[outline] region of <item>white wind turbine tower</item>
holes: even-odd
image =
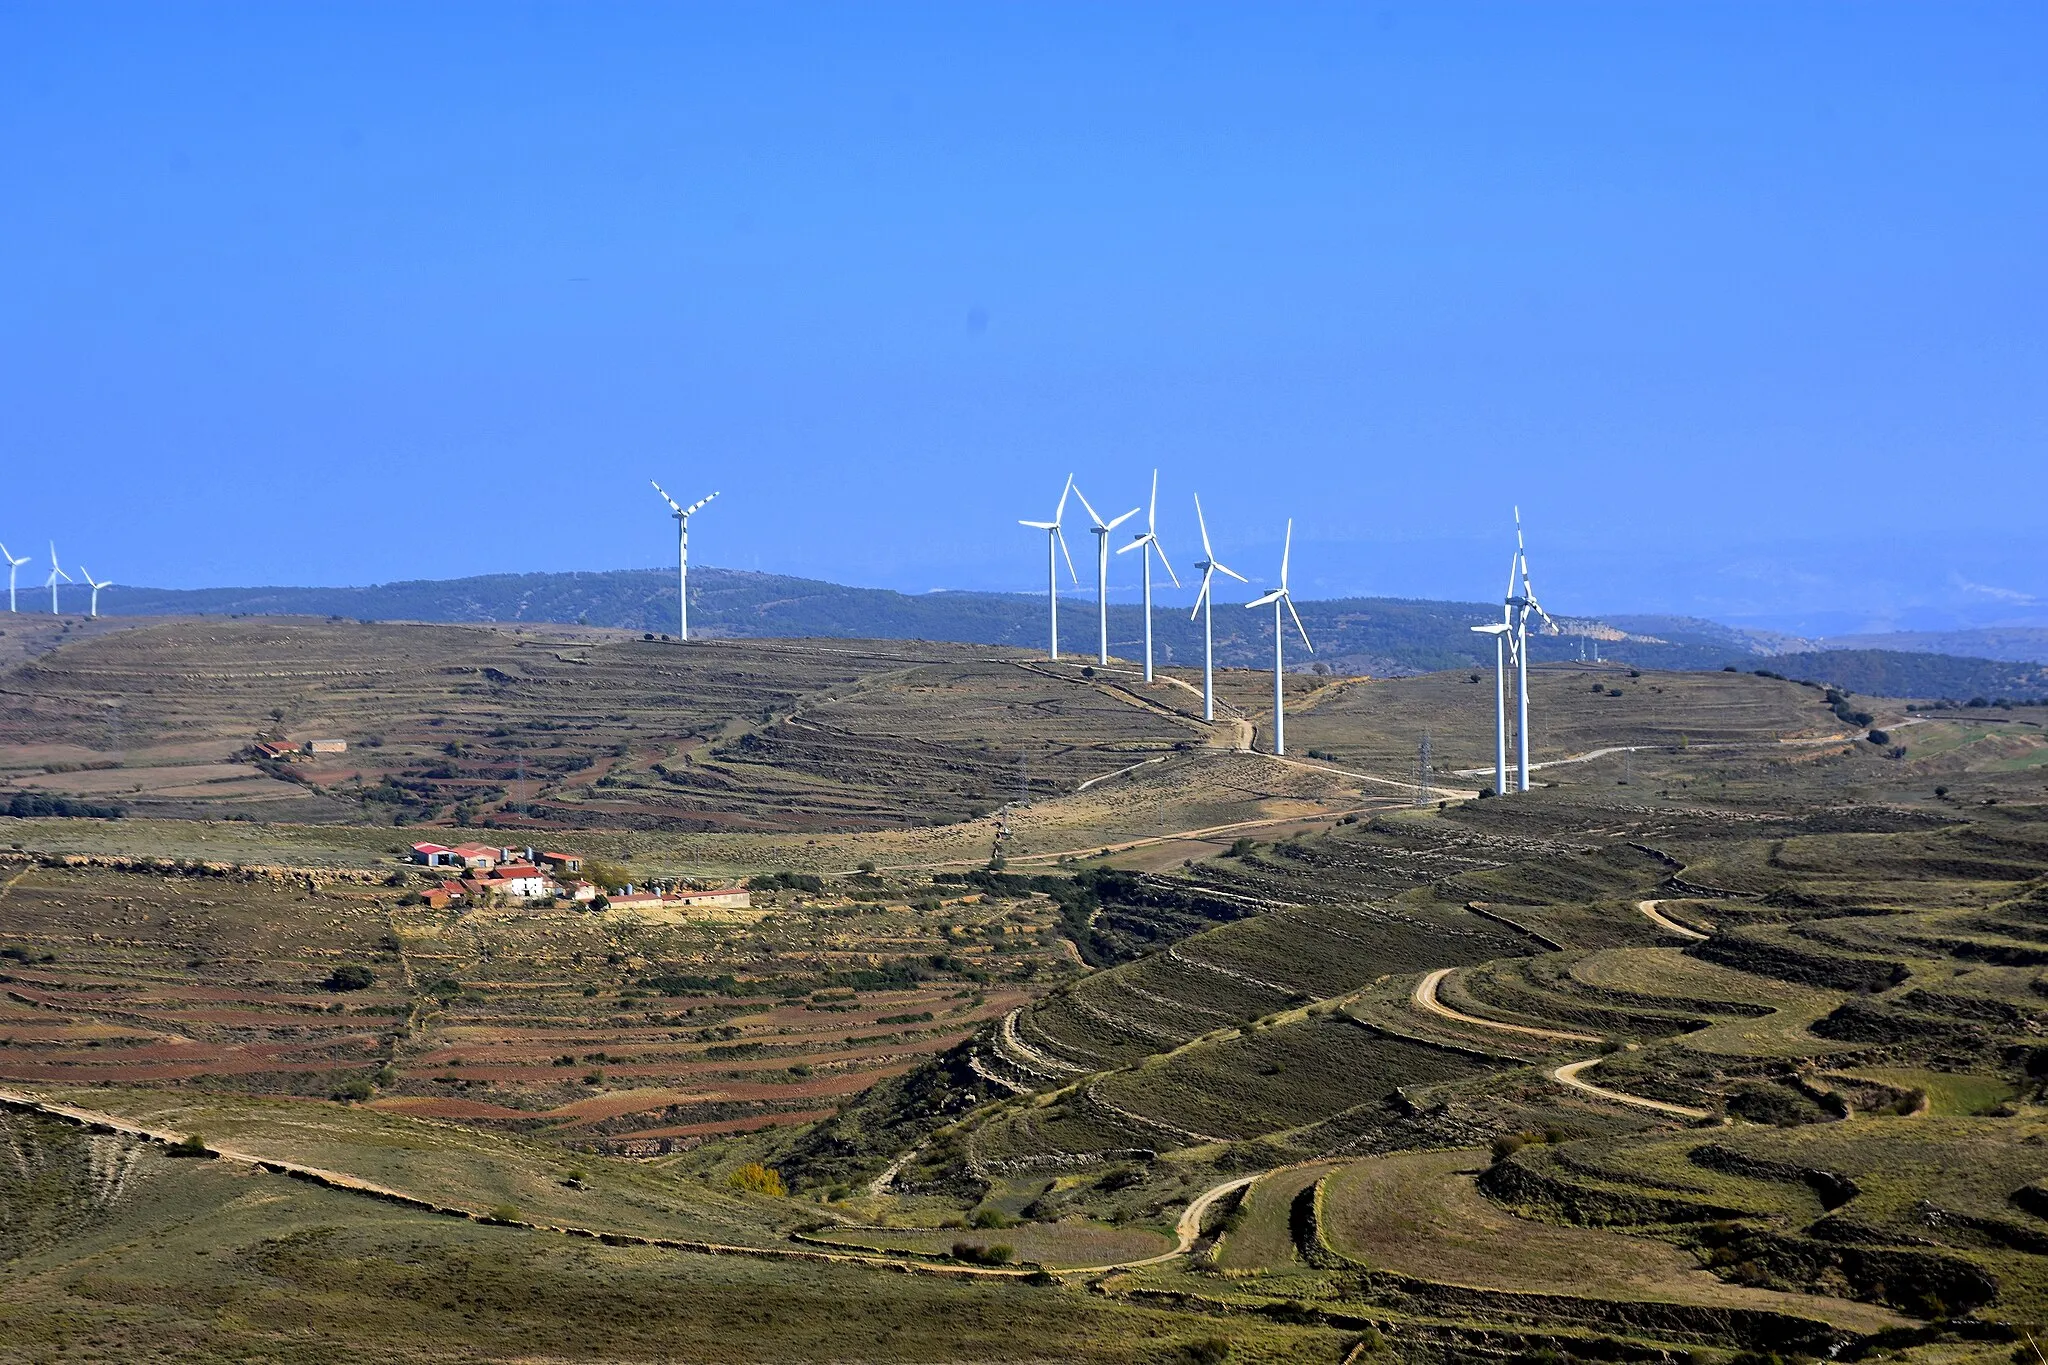
[[[1504,795],[1507,790],[1507,722],[1506,704],[1507,678],[1515,649],[1512,621],[1512,608],[1505,605],[1501,623],[1470,627],[1474,632],[1491,635],[1496,641],[1495,698],[1496,741],[1495,750],[1495,795]],[[1516,562],[1511,559],[1508,595],[1512,597]]]
[[[1195,608],[1190,617],[1200,615],[1204,621],[1203,720],[1211,723],[1214,718],[1213,674],[1212,577],[1219,572],[1246,583],[1244,576],[1216,561],[1207,532],[1198,494],[1194,498],[1205,559],[1193,566],[1202,570],[1202,579]]]
[[[1020,520],[1019,524],[1047,532],[1049,610],[1050,614],[1049,658],[1056,661],[1059,655],[1057,585],[1056,569],[1059,555],[1065,555],[1071,578],[1078,587],[1078,579],[1065,543],[1061,527],[1067,498],[1073,491],[1073,476],[1069,474],[1053,519],[1049,521]]]
[[[75,581],[59,567],[53,541],[50,545],[51,559],[51,572],[46,584],[49,588],[51,596],[51,610],[53,615],[59,614],[58,597],[58,582],[60,578],[68,584]]]
[[[1306,647],[1313,649],[1293,605],[1287,584],[1288,565],[1291,552],[1291,517],[1287,523],[1279,587],[1247,603],[1247,608],[1256,608],[1270,603],[1274,607],[1275,627],[1273,755],[1282,757],[1285,752],[1283,694],[1284,647],[1284,625],[1280,609],[1283,604],[1294,621]]]
[[[0,557],[5,559],[9,568],[9,613],[17,613],[16,598],[16,580],[19,566],[27,564],[30,560],[29,555],[18,558],[13,557],[3,544],[0,544]]]
[[[1507,606],[1512,614],[1518,679],[1517,700],[1517,790],[1525,793],[1530,788],[1528,719],[1529,679],[1528,617],[1532,611],[1541,618],[1552,634],[1558,628],[1534,596],[1530,582],[1524,537],[1517,507],[1515,511],[1517,546],[1515,565],[1520,577],[1521,590],[1519,595],[1514,595],[1514,579],[1511,575]]]
[[[1135,514],[1140,509],[1134,508],[1105,523],[1077,486],[1074,491],[1092,520],[1091,532],[1098,537],[1098,665],[1106,665],[1109,661],[1107,642],[1107,598],[1108,536],[1118,526]]]
[[[1151,683],[1154,675],[1153,651],[1152,592],[1151,557],[1156,550],[1161,564],[1165,567],[1174,586],[1178,588],[1178,581],[1156,535],[1156,513],[1158,476],[1155,468],[1146,531],[1118,550],[1119,554],[1143,547],[1145,555],[1144,584],[1144,680]]]
[[[687,585],[687,539],[689,518],[718,496],[719,492],[715,491],[685,509],[662,489],[658,482],[649,481],[669,506],[678,524],[679,639],[688,640]]]
[[[97,619],[97,596],[99,591],[114,585],[111,580],[103,582],[94,580],[89,570],[81,564],[81,572],[90,588],[91,592],[89,619]]]

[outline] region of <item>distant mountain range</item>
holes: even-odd
[[[480,576],[337,588],[117,589],[102,604],[125,615],[290,615],[474,623],[574,623],[659,633],[675,631],[675,577],[668,569]],[[1537,638],[1531,651],[1539,662],[1599,658],[1657,670],[1768,666],[1792,676],[1819,678],[1870,695],[2030,697],[2048,691],[2048,669],[2026,667],[2006,656],[1966,659],[1901,648],[1816,649],[1818,643],[1681,616],[1619,616],[1559,621],[1565,634]],[[902,638],[1034,647],[1046,640],[1046,609],[1043,596],[982,592],[905,593],[706,566],[691,573],[692,633],[706,637]],[[1491,665],[1492,648],[1470,627],[1500,620],[1498,604],[1383,598],[1346,598],[1298,603],[1316,652],[1290,649],[1291,665],[1386,676]],[[1272,617],[1232,603],[1215,608],[1217,660],[1232,667],[1265,664],[1272,656]],[[1201,661],[1200,624],[1178,608],[1154,611],[1154,638],[1164,661],[1189,666]],[[1069,653],[1089,650],[1097,632],[1092,600],[1077,594],[1061,597],[1061,643]],[[1143,609],[1114,603],[1110,610],[1111,652],[1130,658],[1142,648]],[[1999,631],[1911,637],[1915,643],[1996,634],[2005,649],[2023,649],[2026,635],[2048,636],[2048,631]]]

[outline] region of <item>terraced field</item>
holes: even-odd
[[[121,803],[140,814],[298,820],[428,819],[510,803],[502,823],[611,828],[844,830],[954,821],[987,812],[1018,794],[1055,794],[1133,762],[1205,743],[1209,729],[1188,714],[1186,693],[1039,667],[1022,652],[908,643],[703,642],[684,645],[572,628],[501,629],[207,618],[105,633],[19,664],[0,676],[0,771],[18,788]],[[239,757],[260,732],[350,740],[348,755],[313,765],[256,765]]]
[[[758,1339],[796,1357],[1001,1358],[1025,1335],[1045,1358],[1728,1361],[1738,1351],[1993,1365],[2048,1306],[2048,816],[2036,771],[1965,743],[1941,748],[1942,794],[1908,753],[1844,736],[1814,690],[1764,677],[1541,672],[1544,761],[1637,744],[1633,753],[1547,767],[1526,796],[1417,802],[1406,788],[1413,721],[1430,726],[1444,764],[1484,734],[1486,689],[1453,675],[1388,683],[1290,677],[1301,745],[1334,757],[1276,763],[1189,719],[1186,689],[924,646],[673,646],[567,631],[546,637],[330,624],[214,622],[82,639],[15,665],[3,702],[15,785],[100,793],[231,763],[216,750],[278,709],[366,736],[348,758],[499,823],[590,821],[588,851],[671,873],[813,871],[824,885],[763,894],[759,912],[665,925],[564,912],[450,914],[399,904],[391,827],[333,770],[218,772],[246,813],[300,810],[306,823],[13,819],[0,860],[0,1084],[235,1147],[239,1172],[16,1113],[0,1191],[0,1235],[36,1268],[0,1293],[0,1312],[54,1350],[68,1312],[132,1343],[140,1310],[83,1297],[84,1267],[204,1350],[277,1355],[286,1328],[241,1289],[242,1271],[206,1279],[203,1329],[150,1265],[172,1222],[207,1209],[237,1265],[352,1306],[429,1296],[473,1351],[491,1319],[542,1288],[584,1335],[560,1354],[673,1355],[673,1337],[600,1321],[583,1294],[608,1275],[627,1304],[659,1256],[688,1321],[725,1323],[711,1300],[753,1293]],[[860,1346],[830,1349],[781,1324],[776,1284],[804,1303],[888,1302],[902,1324],[846,1308]],[[401,1209],[328,1188],[268,1195],[259,1163],[298,1162],[420,1203]],[[125,769],[76,766],[114,732],[93,688],[118,672]],[[222,809],[166,787],[126,796],[168,815]],[[206,853],[216,867],[137,861],[123,844]],[[932,825],[1007,798],[1029,781],[1004,823]],[[941,1273],[987,1280],[929,1294],[896,1288]],[[330,989],[343,965],[369,967],[369,987]],[[1066,1286],[1019,1265],[1091,1268]],[[1225,680],[1254,715],[1254,676]]]
[[[0,1081],[63,1088],[104,1085],[314,1098],[351,1094],[389,1112],[544,1135],[557,1143],[610,1150],[673,1151],[724,1133],[818,1120],[843,1098],[973,1036],[980,1026],[1033,997],[1031,978],[1064,964],[1047,901],[930,901],[937,909],[832,900],[753,922],[712,917],[671,927],[568,911],[440,912],[402,905],[381,885],[54,867],[0,861],[0,947],[20,960],[0,962]],[[370,987],[337,992],[325,983],[344,965],[368,967]]]

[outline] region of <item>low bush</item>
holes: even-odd
[[[334,969],[322,983],[324,988],[333,992],[357,991],[370,987],[375,981],[374,973],[368,968],[357,964],[347,964]]]
[[[758,1162],[749,1162],[732,1171],[727,1178],[727,1184],[732,1188],[745,1192],[771,1197],[783,1197],[786,1193],[786,1188],[779,1172]]]

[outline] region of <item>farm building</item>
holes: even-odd
[[[338,754],[347,752],[348,746],[346,740],[334,739],[313,739],[305,742],[303,747],[307,754]]]
[[[538,860],[540,865],[557,874],[575,875],[580,873],[583,861],[580,855],[549,851],[540,853]]]
[[[465,894],[462,884],[457,881],[445,881],[421,894],[430,908],[441,909],[464,900]]]
[[[688,907],[709,907],[750,908],[750,893],[744,886],[730,886],[706,891],[681,890],[667,897],[669,904]]]

